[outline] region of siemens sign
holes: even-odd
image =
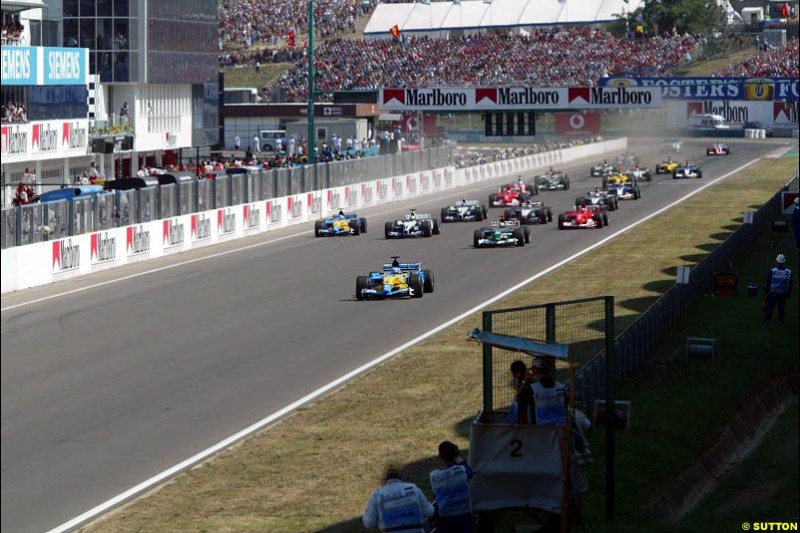
[[[13,46],[2,46],[2,85],[36,85],[37,77],[37,51],[35,47]]]
[[[44,47],[44,85],[84,85],[87,83],[88,55],[88,49],[62,48]]]
[[[88,49],[78,48],[38,47],[3,46],[2,51],[2,85],[50,86],[55,85],[86,85],[88,72]]]

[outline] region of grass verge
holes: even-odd
[[[751,46],[725,57],[699,61],[692,63],[686,67],[679,70],[679,75],[688,77],[693,76],[708,76],[715,72],[736,64],[757,53],[755,46]]]
[[[411,349],[320,401],[173,480],[158,490],[83,528],[82,531],[196,531],[237,532],[360,531],[360,516],[378,481],[380,467],[389,457],[407,464],[406,477],[429,491],[426,474],[437,465],[436,444],[447,437],[467,449],[468,423],[481,404],[481,348],[464,341],[466,333],[481,322],[477,313]],[[793,172],[797,162],[787,159],[766,160],[687,201],[663,215],[524,288],[495,306],[501,308],[607,294],[616,295],[618,331],[632,320],[673,283],[675,266],[696,263],[738,226],[742,211],[765,202]],[[639,483],[620,474],[620,508],[628,512],[637,505],[626,500],[639,497]],[[622,438],[619,448],[629,450],[631,459],[621,454],[619,464],[654,462],[649,449],[638,451]],[[683,399],[676,416],[692,418],[703,403]],[[694,459],[694,455],[681,452],[664,474],[669,474]],[[703,438],[713,438],[725,421],[719,417],[704,428]],[[648,406],[636,400],[636,424],[647,412]],[[589,522],[596,519],[597,500],[589,501]],[[655,433],[646,442],[663,447],[665,440]],[[623,274],[608,265],[637,265]],[[660,417],[671,405],[648,407]],[[734,389],[744,394],[748,387],[739,383]],[[596,483],[600,465],[592,471]],[[619,397],[633,395],[625,388]]]

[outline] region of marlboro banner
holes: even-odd
[[[381,109],[389,111],[462,111],[466,109],[480,111],[488,111],[582,109],[610,109],[661,108],[661,89],[654,87],[621,87],[534,88],[530,87],[480,88],[455,88],[381,89],[379,99]]]

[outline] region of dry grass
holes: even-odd
[[[469,420],[481,406],[481,359],[479,346],[464,341],[466,333],[481,322],[477,313],[398,356],[320,401],[188,472],[154,492],[81,530],[88,532],[180,531],[251,532],[360,531],[360,518],[368,498],[377,485],[380,465],[391,457],[407,465],[407,477],[428,489],[427,472],[436,465],[435,452],[438,442],[449,438],[467,449]],[[695,263],[735,227],[743,211],[768,199],[792,174],[797,161],[787,158],[768,160],[689,200],[661,216],[522,289],[496,306],[502,308],[608,294],[616,296],[618,331],[672,284],[675,266]],[[626,276],[608,265],[629,265]]]
[[[752,46],[732,54],[726,57],[704,61],[699,61],[690,65],[687,69],[680,71],[680,75],[689,77],[694,76],[707,76],[715,72],[730,66],[736,64],[757,53],[756,47]]]

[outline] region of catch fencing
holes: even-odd
[[[596,297],[592,298],[499,310],[483,311],[482,329],[487,332],[525,338],[548,344],[567,344],[571,361],[577,366],[591,359],[613,339],[613,297]],[[483,400],[484,412],[503,411],[508,410],[520,384],[513,382],[510,368],[513,361],[519,358],[530,367],[531,359],[522,359],[517,353],[493,347],[485,343],[483,347]],[[559,363],[556,378],[565,384],[571,381],[567,364]]]
[[[212,179],[195,179],[131,190],[118,191],[61,201],[31,204],[3,209],[0,218],[0,233],[2,249],[142,223],[171,217],[355,184],[363,182],[451,166],[453,156],[451,146],[442,146],[426,150],[312,165],[266,170],[254,168],[238,174],[221,174]]]
[[[659,341],[682,320],[699,300],[713,288],[715,274],[728,272],[730,263],[744,252],[753,242],[755,238],[770,226],[774,217],[781,213],[781,192],[779,192],[754,213],[753,224],[743,224],[705,258],[691,269],[688,283],[675,285],[668,290],[630,325],[615,338],[614,345],[616,381],[633,375],[644,361],[652,354]],[[576,379],[576,396],[585,406],[590,407],[595,399],[605,398],[606,370],[604,349],[579,369]],[[797,190],[798,180],[797,176],[784,186],[784,190]]]

